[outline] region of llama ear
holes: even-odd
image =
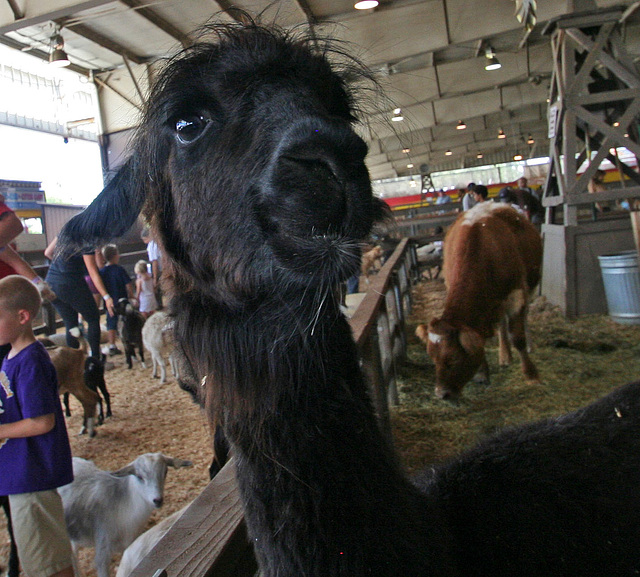
[[[381,199],[377,197],[373,197],[373,223],[387,223],[393,221],[393,215],[390,208],[388,204]]]
[[[126,233],[136,220],[144,202],[143,181],[140,177],[135,154],[122,166],[103,190],[85,210],[70,220],[63,228],[58,238],[56,249],[56,255],[67,255],[80,250],[95,247],[117,238]]]

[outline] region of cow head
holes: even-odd
[[[459,396],[464,386],[474,375],[480,366],[484,358],[484,339],[475,331],[463,325],[455,326],[441,319],[433,319],[429,324],[428,328],[424,325],[419,325],[416,330],[416,334],[427,346],[427,352],[434,362],[436,369],[436,396],[443,399],[454,400]]]

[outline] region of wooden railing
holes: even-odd
[[[168,532],[132,572],[130,577],[255,577],[257,566],[244,524],[242,507],[235,479],[235,468],[231,460],[207,486]],[[350,321],[356,343],[361,353],[364,368],[369,378],[373,402],[383,431],[391,436],[389,405],[398,403],[396,380],[396,364],[406,353],[406,340],[405,323],[411,307],[410,287],[417,277],[417,262],[414,245],[407,239],[403,239],[377,275],[372,278],[366,295]]]

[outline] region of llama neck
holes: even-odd
[[[391,450],[379,430],[359,364],[349,325],[334,305],[328,304],[318,317],[288,313],[284,328],[273,323],[273,308],[251,316],[253,335],[240,334],[239,318],[226,318],[236,330],[224,329],[224,339],[210,341],[223,345],[212,354],[211,360],[237,355],[238,351],[224,351],[233,341],[244,357],[243,367],[236,367],[234,383],[227,372],[223,378],[222,390],[232,387],[246,394],[251,386],[257,387],[240,401],[232,400],[233,409],[225,411],[225,430],[235,451],[238,480],[245,508],[248,527],[265,577],[320,577],[374,575],[434,575],[426,562],[427,500],[402,476]],[[263,350],[246,351],[248,341]],[[226,370],[218,364],[216,377]]]

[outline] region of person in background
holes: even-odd
[[[16,251],[12,243],[16,237],[24,231],[22,223],[12,209],[6,205],[4,196],[0,193],[0,279],[11,274],[18,274],[30,280],[38,289],[43,299],[51,300],[55,299],[55,295],[48,285],[35,271]]]
[[[148,273],[148,262],[141,260],[136,263],[134,270],[136,277],[136,298],[139,303],[139,311],[146,319],[154,313],[157,309],[157,301],[154,293],[153,280],[152,276]]]
[[[69,332],[78,325],[80,313],[88,326],[87,333],[87,340],[93,357],[102,362],[102,357],[100,349],[100,313],[84,277],[89,274],[94,284],[104,301],[108,312],[115,315],[114,300],[108,292],[100,275],[96,262],[95,253],[93,249],[82,254],[76,254],[66,258],[59,256],[54,257],[57,240],[57,236],[44,251],[45,256],[52,260],[46,279],[58,297],[51,302],[65,324],[67,345],[74,348],[79,348],[79,341]]]
[[[106,265],[99,270],[105,286],[113,301],[117,303],[120,299],[125,298],[131,300],[134,298],[132,281],[125,269],[119,265],[120,255],[116,244],[109,244],[103,247],[102,252]],[[106,322],[109,344],[109,356],[123,353],[116,347],[117,325],[118,319],[117,315],[112,312],[108,311]]]
[[[141,238],[147,246],[147,252],[150,264],[151,264],[151,270],[157,302],[158,309],[162,309],[162,297],[160,284],[160,280],[162,271],[161,252],[156,241],[151,238],[150,230],[145,227],[141,233]]]
[[[9,497],[14,535],[23,571],[28,577],[73,577],[72,550],[65,522],[63,507],[57,488],[73,481],[71,449],[59,397],[56,371],[44,346],[36,340],[33,331],[33,322],[41,307],[41,298],[35,286],[22,276],[11,275],[0,280],[0,345],[10,344],[11,349],[0,368],[0,495]]]
[[[488,190],[486,186],[480,184],[475,186],[472,192],[473,196],[475,205],[476,204],[486,201],[488,197]]]
[[[437,195],[436,204],[440,205],[441,204],[446,204],[451,202],[451,199],[447,193],[443,190],[439,190],[438,192],[437,190]]]
[[[85,280],[89,287],[98,308],[100,310],[103,301],[99,291],[95,286],[89,274],[85,275]],[[100,269],[105,266],[106,263],[102,254],[102,249],[97,248],[94,252],[96,262],[96,266]]]
[[[473,196],[473,192],[476,186],[476,185],[473,181],[467,185],[466,192],[462,200],[463,210],[464,211],[468,210],[474,206],[476,202]]]
[[[606,191],[606,187],[604,185],[604,178],[606,174],[604,170],[598,169],[588,183],[587,188],[588,192],[591,193],[603,192]],[[593,206],[593,216],[595,219],[596,213],[601,213],[607,211],[608,207],[599,202],[595,202]]]

